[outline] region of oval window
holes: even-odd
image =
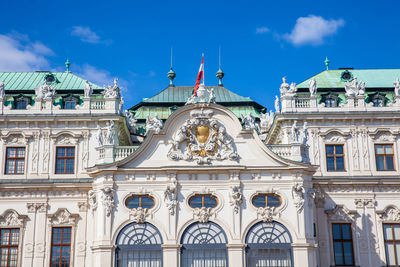
[[[129,209],[140,208],[138,207],[144,208],[148,208],[148,209],[153,207],[155,203],[153,198],[149,195],[133,195],[126,199],[125,204]]]
[[[258,194],[252,198],[252,204],[256,207],[277,207],[281,205],[281,200],[279,196],[275,194]]]
[[[209,194],[198,194],[193,196],[189,199],[189,203],[190,207],[195,208],[201,208],[203,207],[212,208],[216,207],[218,203],[218,199],[214,196]]]

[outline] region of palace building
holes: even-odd
[[[400,80],[400,69],[353,69],[325,70],[296,85],[283,78],[275,100],[275,111],[270,111],[251,99],[237,94],[222,85],[223,71],[217,71],[218,84],[211,86],[200,85],[196,96],[192,96],[193,86],[174,86],[175,74],[171,67],[169,87],[124,111],[117,78],[113,85],[100,87],[69,72],[0,72],[0,266],[43,266],[204,267],[297,267],[360,266],[365,267],[400,266]]]

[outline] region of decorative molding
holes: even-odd
[[[48,204],[46,203],[27,203],[27,207],[28,213],[34,213],[38,212],[40,213],[44,213],[46,212],[48,208]]]
[[[108,218],[111,214],[115,206],[114,207],[114,203],[113,188],[107,186],[101,189],[102,193],[101,197],[102,201],[103,206],[104,205],[106,213],[106,215]]]
[[[389,130],[385,129],[377,129],[375,132],[371,133],[370,134],[370,135],[375,143],[391,143],[395,142],[396,137],[395,137],[393,132],[392,134]]]
[[[89,208],[93,211],[95,211],[97,208],[98,203],[97,200],[97,195],[96,191],[92,190],[89,190],[88,195],[88,200]]]
[[[353,210],[349,210],[343,205],[336,205],[336,207],[334,209],[330,210],[326,210],[325,212],[327,215],[329,219],[329,221],[334,222],[353,222],[357,216],[358,215],[357,211]]]
[[[236,185],[231,185],[230,188],[229,197],[230,195],[230,205],[233,206],[233,210],[236,215],[239,211],[243,202],[243,195],[242,191],[241,186],[240,184]]]
[[[170,215],[174,215],[178,202],[178,184],[176,179],[174,176],[167,185],[166,189],[164,191],[164,200],[167,207],[169,211]]]
[[[59,208],[55,213],[47,216],[50,224],[53,225],[70,225],[75,226],[80,216],[77,214],[72,214],[65,208]]]
[[[305,190],[302,184],[297,182],[292,186],[292,197],[294,201],[295,206],[298,213],[301,213],[304,207],[305,201],[304,197],[305,191]]]
[[[2,215],[0,215],[0,226],[3,227],[24,227],[26,221],[28,217],[29,216],[24,215],[20,215],[19,213],[12,209],[7,209],[9,210],[4,211]]]
[[[145,222],[147,217],[151,214],[149,210],[150,209],[140,207],[139,208],[135,208],[131,209],[129,214],[130,216],[130,220],[131,220],[139,224],[141,224]]]
[[[200,208],[195,208],[193,211],[193,215],[198,217],[198,221],[201,223],[207,223],[212,215],[214,214],[214,212],[212,208],[202,207]]]
[[[376,203],[377,202],[373,199],[355,199],[355,204],[357,208],[361,208],[365,207],[370,208],[374,208]]]
[[[279,214],[278,210],[274,207],[261,207],[257,208],[257,214],[259,218],[260,219],[264,222],[272,222],[274,218],[277,214]]]
[[[86,202],[78,202],[77,204],[80,212],[86,212],[88,209],[88,203]]]
[[[396,223],[400,222],[400,211],[396,206],[390,205],[391,206],[387,206],[384,210],[376,212],[380,219],[385,222],[396,222]]]

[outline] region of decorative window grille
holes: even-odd
[[[246,237],[246,242],[247,246],[246,253],[246,257],[247,267],[257,266],[258,267],[273,267],[277,266],[288,267],[293,267],[292,254],[292,249],[291,245],[292,241],[290,234],[286,228],[282,224],[275,222],[269,223],[263,222],[259,222],[250,229]]]
[[[6,152],[5,173],[6,174],[23,174],[24,172],[25,158],[25,148],[23,147],[7,147]]]
[[[182,237],[181,244],[182,242],[181,257],[181,266],[184,267],[200,266],[205,267],[224,267],[228,266],[227,253],[226,245],[227,241],[226,235],[221,227],[214,223],[209,222],[207,223],[195,223],[189,226]]]
[[[136,223],[131,223],[122,229],[117,238],[116,245],[117,245],[116,252],[116,266],[121,267],[141,266],[150,267],[162,267],[162,250],[161,246],[163,242],[160,233],[156,227],[149,223],[138,224]]]

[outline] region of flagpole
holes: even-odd
[[[203,68],[203,83],[201,84],[205,85],[205,72],[204,69],[205,71],[204,66],[204,53],[202,53]]]

